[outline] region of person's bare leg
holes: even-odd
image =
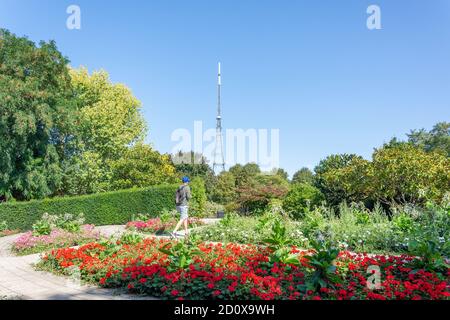
[[[175,234],[181,226],[181,225],[183,222],[183,220],[180,220],[176,226],[173,232],[173,234]]]
[[[185,237],[188,237],[188,219],[186,219],[185,218],[184,223]]]

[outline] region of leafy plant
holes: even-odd
[[[333,287],[335,283],[340,283],[340,279],[336,272],[337,269],[335,263],[340,251],[328,241],[320,240],[310,240],[311,244],[315,251],[315,253],[306,257],[310,266],[314,269],[314,271],[311,277],[306,284],[306,290],[317,290],[321,288],[326,288],[329,286]]]
[[[201,254],[201,252],[197,246],[197,238],[191,236],[191,238],[180,241],[168,243],[161,248],[159,248],[159,251],[167,255],[170,262],[168,269],[169,271],[184,270],[188,268],[192,264],[194,260],[193,259],[195,255]]]
[[[152,218],[150,214],[141,213],[136,215],[132,215],[131,221],[140,221],[144,222],[147,221]]]
[[[85,221],[84,215],[85,214],[81,213],[77,216],[70,214],[66,214],[60,217],[56,220],[56,226],[62,229],[73,233],[80,232],[81,228]]]
[[[363,210],[364,211],[356,211],[355,214],[357,224],[366,225],[370,223],[370,217],[369,213]]]
[[[220,220],[220,224],[225,227],[228,227],[232,225],[234,221],[238,216],[236,213],[231,213],[233,212],[226,214],[224,218]]]
[[[159,217],[162,224],[165,224],[172,220],[173,220],[176,214],[174,211],[175,210],[169,210],[165,209]]]
[[[264,241],[269,247],[273,252],[270,258],[270,262],[282,262],[280,263],[299,265],[299,260],[296,254],[291,254],[291,246],[293,241],[287,234],[285,225],[279,220],[281,219],[276,219],[272,226],[272,232],[269,238],[264,239]]]
[[[414,227],[414,221],[412,217],[404,212],[401,213],[393,216],[392,222],[395,228],[396,229],[401,232],[405,233],[409,233],[413,231]]]
[[[51,215],[47,213],[44,213],[40,219],[34,223],[32,227],[34,236],[50,235],[52,229],[56,227],[58,218],[56,215]]]
[[[140,234],[132,232],[128,232],[130,233],[124,233],[121,237],[119,242],[127,245],[133,245],[142,242],[143,238]]]
[[[294,219],[298,219],[302,218],[312,209],[319,205],[325,199],[322,193],[315,187],[309,184],[294,184],[291,189],[286,196],[283,201],[283,209],[287,211]]]
[[[419,259],[414,260],[413,263],[416,269],[421,269],[439,271],[443,271],[447,270],[450,266],[446,261],[445,257],[441,254],[440,245],[435,241],[431,239],[424,239],[420,240],[412,240],[409,244],[409,253],[418,257]],[[446,250],[450,249],[449,248],[449,243],[444,244]]]

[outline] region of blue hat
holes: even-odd
[[[191,182],[190,181],[189,177],[185,176],[182,178],[182,182],[185,183]]]

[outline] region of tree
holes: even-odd
[[[139,144],[127,149],[121,158],[111,162],[111,184],[110,189],[117,190],[138,187],[146,187],[166,183],[174,183],[177,181],[176,176],[176,171],[170,160],[170,156],[166,155],[162,155],[158,152],[152,149],[149,145],[143,144]]]
[[[294,174],[292,181],[293,184],[300,183],[313,184],[314,178],[314,173],[308,168],[305,167],[301,169]]]
[[[141,103],[133,95],[130,89],[122,84],[115,84],[111,83],[108,73],[104,71],[95,72],[90,76],[86,68],[82,68],[77,70],[73,69],[70,72],[72,84],[80,100],[81,112],[80,128],[83,144],[84,151],[89,151],[98,153],[104,160],[112,160],[119,159],[128,147],[143,141],[146,133],[146,124],[140,112]]]
[[[42,198],[53,194],[61,184],[62,179],[61,158],[67,151],[72,137],[68,133],[73,119],[70,115],[76,104],[67,67],[68,61],[58,50],[54,42],[41,42],[39,46],[25,38],[20,38],[1,28],[0,33],[0,187],[0,197],[5,199],[14,198],[18,200],[26,200],[34,198]]]
[[[415,146],[419,147],[428,152],[435,151],[439,151],[445,154],[450,158],[450,123],[446,122],[440,122],[435,125],[432,130],[428,132],[424,129],[418,130],[412,130],[410,134],[408,134],[408,141]]]
[[[289,189],[289,183],[278,175],[269,175],[259,174],[247,184],[242,185],[236,189],[237,198],[236,202],[239,206],[241,212],[248,214],[257,211],[266,209],[270,202],[274,199],[282,199],[287,193]]]
[[[389,204],[403,204],[407,203],[422,204],[428,200],[432,200],[436,202],[440,202],[446,192],[450,191],[450,159],[441,153],[437,152],[427,152],[410,144],[403,144],[393,147],[384,147],[375,151],[373,156],[372,165],[371,189],[376,200]]]
[[[320,162],[318,166],[316,166],[315,171],[315,175],[314,184],[324,195],[327,202],[331,205],[335,206],[348,199],[348,195],[342,185],[336,184],[334,180],[329,178],[338,170],[348,167],[355,159],[363,160],[363,158],[359,156],[352,154],[338,154],[329,156]]]
[[[344,167],[329,170],[322,174],[322,179],[325,185],[331,186],[336,195],[337,195],[335,204],[338,204],[338,201],[350,203],[355,202],[364,202],[368,203],[372,198],[372,185],[373,169],[370,162],[360,157],[354,157]]]
[[[223,172],[218,176],[212,191],[212,201],[222,204],[227,204],[235,200],[236,196],[236,179],[232,172]]]
[[[253,179],[258,175],[262,172],[261,171],[258,165],[254,163],[249,163],[243,166],[239,164],[238,164],[234,166],[229,169],[229,172],[232,173],[235,178],[235,186],[238,188],[244,185],[250,184]]]
[[[209,166],[207,158],[200,154],[193,151],[189,152],[184,152],[180,151],[176,154],[171,156],[171,160],[173,163],[178,173],[183,176],[196,177],[200,177],[205,178],[209,175],[214,174],[210,166]]]
[[[125,85],[111,83],[109,76],[105,71],[95,72],[90,76],[86,68],[76,70],[71,68],[70,73],[71,82],[79,102],[79,118],[77,128],[72,135],[78,136],[77,152],[64,164],[64,184],[60,194],[81,194],[101,192],[119,188],[143,186],[156,181],[162,180],[161,177],[150,178],[146,172],[139,172],[135,170],[149,167],[148,159],[158,159],[157,155],[150,150],[142,147],[143,140],[146,132],[146,124],[140,112],[140,103]],[[143,164],[138,164],[139,160],[135,158],[136,154],[140,154],[146,157]],[[133,163],[124,164],[123,156]],[[140,147],[132,148],[140,143]],[[160,164],[156,163],[155,168]]]
[[[321,202],[325,199],[322,193],[318,189],[313,186],[309,184],[303,183],[298,183],[293,185],[291,189],[283,200],[283,209],[291,215],[294,219],[298,219],[302,217],[311,209],[321,204]]]
[[[279,169],[275,169],[275,174],[281,177],[283,180],[288,181],[289,179],[289,175],[286,170],[285,170],[281,168],[277,168]]]

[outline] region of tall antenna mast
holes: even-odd
[[[222,122],[221,111],[221,65],[219,61],[218,68],[218,103],[217,107],[216,140],[214,152],[214,156],[213,169],[214,173],[219,173],[225,170],[225,164],[223,148]]]

